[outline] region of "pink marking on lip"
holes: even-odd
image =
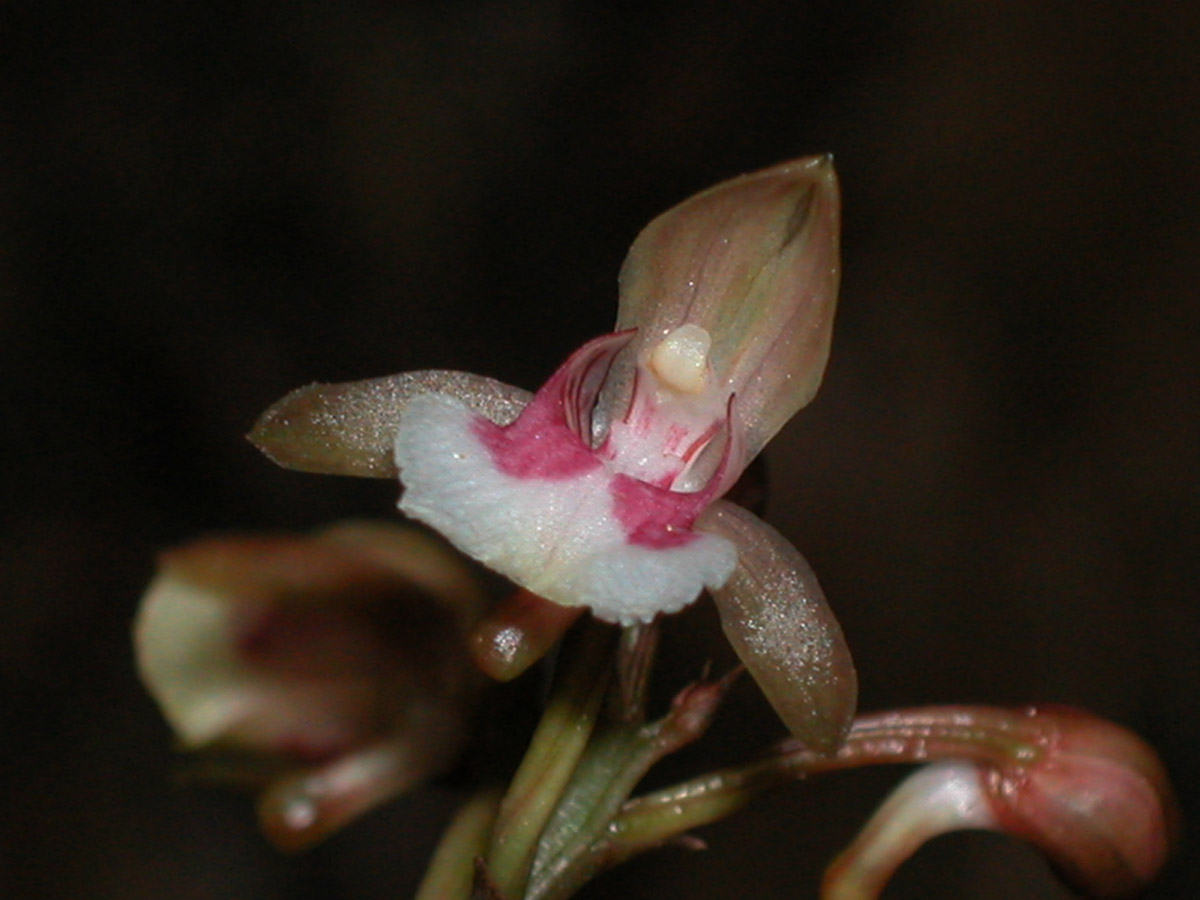
[[[563,480],[578,476],[601,466],[601,462],[566,423],[562,410],[562,399],[541,392],[511,425],[501,428],[483,417],[475,418],[472,431],[486,448],[498,470],[509,476],[522,479]]]
[[[483,418],[475,419],[472,431],[489,452],[498,470],[507,475],[521,479],[565,480],[579,476],[604,465],[590,446],[591,414],[614,357],[634,337],[634,329],[594,339],[575,352],[551,377],[511,425],[500,427]]]
[[[613,476],[610,489],[613,500],[614,514],[624,529],[628,543],[654,549],[665,549],[687,545],[698,537],[691,529],[696,518],[713,500],[708,490],[692,493],[672,491],[622,474]]]

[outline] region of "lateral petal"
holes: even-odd
[[[717,501],[696,521],[696,530],[727,538],[737,549],[738,565],[722,587],[710,590],[718,609],[724,631],[739,656],[791,732],[813,750],[830,754],[837,750],[851,723],[857,702],[857,678],[850,653],[840,627],[809,565],[795,548],[774,529],[748,511],[726,501]]]

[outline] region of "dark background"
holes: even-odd
[[[172,787],[169,734],[133,676],[127,629],[156,549],[217,528],[306,528],[347,515],[392,515],[395,487],[282,472],[240,439],[260,410],[294,386],[428,367],[466,368],[533,388],[575,346],[612,324],[617,266],[638,228],[663,209],[724,177],[811,152],[834,151],[845,190],[844,283],[833,356],[820,397],[771,447],[772,520],[809,555],[856,650],[864,708],[947,701],[1079,703],[1134,728],[1161,748],[1186,807],[1196,809],[1200,744],[1196,538],[1200,530],[1200,164],[1200,4],[997,2],[463,2],[439,3],[5,4],[0,13],[0,377],[4,434],[0,602],[0,891],[7,899],[364,900],[407,897],[456,792],[443,785],[401,800],[307,856],[280,857],[258,835],[244,797]],[[587,897],[814,897],[822,866],[849,838],[897,774],[871,771],[798,785],[705,832],[707,854],[659,853],[597,882]],[[995,837],[940,839],[901,873],[888,898],[1065,898],[1033,853]],[[694,765],[726,761],[777,736],[778,727],[746,683]],[[1146,897],[1164,900],[1200,894],[1200,865],[1185,850]],[[677,631],[710,634],[710,612],[700,607]]]

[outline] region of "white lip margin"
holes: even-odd
[[[515,478],[499,471],[472,427],[477,415],[449,395],[432,394],[412,400],[396,433],[395,460],[405,489],[398,506],[404,513],[435,528],[462,551],[544,598],[565,606],[588,606],[599,619],[626,624],[651,620],[657,613],[678,611],[693,601],[705,586],[718,587],[728,578],[737,562],[733,544],[720,536],[702,534],[683,546],[658,549],[629,544],[612,510],[611,472],[600,466],[574,478],[548,480]]]

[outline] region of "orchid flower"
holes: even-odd
[[[308,386],[293,392],[264,413],[249,437],[280,465],[312,472],[401,478],[400,510],[438,530],[462,551],[555,605],[588,608],[599,619],[629,625],[681,610],[706,589],[713,595],[730,641],[792,732],[824,752],[836,749],[854,713],[855,673],[841,631],[809,567],[785,539],[755,516],[721,499],[778,429],[816,394],[828,356],[838,279],[839,196],[831,158],[813,156],[721,183],[657,217],[636,239],[622,268],[616,331],[586,343],[533,395],[477,374],[429,370],[346,384]]]
[[[140,606],[134,628],[139,674],[183,745],[202,761],[231,755],[236,764],[223,774],[235,780],[264,774],[259,813],[266,832],[288,850],[309,845],[367,810],[448,767],[465,741],[469,715],[482,684],[467,661],[463,638],[483,605],[483,592],[461,557],[418,530],[385,523],[346,522],[313,535],[229,536],[205,539],[166,552]]]

